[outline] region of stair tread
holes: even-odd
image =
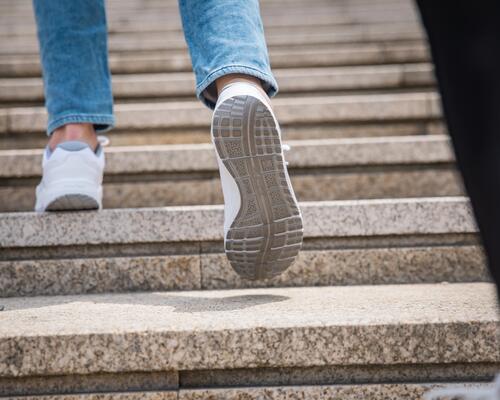
[[[439,98],[435,92],[384,94],[307,97],[278,99],[273,103],[273,107],[282,125],[358,121],[383,121],[407,119],[411,120],[436,118],[440,116]],[[159,129],[177,127],[193,127],[208,126],[210,121],[210,111],[198,102],[191,101],[177,102],[119,104],[115,107],[118,129]],[[47,117],[45,109],[41,107],[17,107],[0,109],[0,133],[4,132],[18,133],[44,131]]]
[[[285,156],[291,168],[306,168],[378,165],[437,164],[454,162],[454,158],[448,137],[444,135],[421,135],[423,136],[384,137],[352,139],[325,139],[286,141],[291,147],[292,151],[286,153]],[[218,171],[212,144],[182,144],[178,145],[128,146],[118,147],[113,146],[106,149],[106,174],[133,174],[153,172],[177,172]],[[41,176],[41,160],[43,151],[38,149],[31,150],[0,150],[0,177],[26,177]]]
[[[223,206],[186,206],[132,209],[110,209],[97,212],[45,213],[41,214],[24,212],[0,214],[0,247],[47,246],[110,243],[140,243],[214,240],[222,240]],[[304,218],[304,229],[305,237],[353,237],[416,234],[473,233],[477,231],[468,200],[463,197],[445,197],[439,198],[397,199],[309,202],[302,203],[301,208]]]
[[[493,285],[486,283],[361,286],[343,287],[250,289],[246,290],[41,297],[2,299],[5,310],[0,313],[0,376],[15,376],[33,374],[84,373],[103,371],[229,368],[252,367],[290,367],[294,366],[464,362],[500,362],[500,344],[495,332],[499,325]]]

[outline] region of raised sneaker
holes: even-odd
[[[302,245],[303,237],[303,224],[300,209],[291,184],[283,152],[280,129],[267,97],[253,84],[237,82],[226,86],[219,96],[213,116],[211,132],[219,166],[225,205],[224,222],[224,245],[227,256],[234,270],[244,278],[253,280],[271,278],[280,274],[293,263]]]
[[[100,143],[94,152],[87,143],[79,141],[68,141],[60,144],[52,151],[46,147],[43,158],[43,172],[42,179],[36,190],[36,200],[35,211],[39,212],[50,211],[77,210],[93,210],[102,208],[102,184],[105,161],[104,152]]]

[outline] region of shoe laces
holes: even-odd
[[[97,138],[99,145],[103,147],[108,146],[110,143],[110,139],[106,136],[102,135],[98,135]]]
[[[282,144],[282,150],[285,152],[289,152],[291,150],[291,146],[287,144]],[[288,161],[285,161],[285,165],[287,166],[289,165]]]
[[[450,388],[434,389],[424,395],[424,400],[443,400],[447,399],[462,400],[496,400],[500,399],[500,374],[498,374],[495,379],[492,387],[482,388],[472,387]]]

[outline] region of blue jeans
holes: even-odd
[[[38,30],[46,106],[49,115],[47,130],[49,135],[57,128],[69,123],[92,123],[97,132],[106,132],[115,125],[111,79],[107,56],[107,30],[104,0],[33,0]],[[266,92],[271,96],[277,92],[277,84],[271,72],[260,14],[258,0],[179,0],[180,8],[186,41],[188,45],[196,78],[196,95],[208,107],[213,108],[216,100],[215,80],[227,74],[246,74],[260,79]]]

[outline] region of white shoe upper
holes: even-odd
[[[36,200],[35,211],[41,212],[45,211],[52,202],[61,197],[71,195],[80,195],[89,197],[95,200],[100,208],[102,207],[102,184],[105,161],[104,153],[100,145],[95,153],[86,143],[78,141],[71,141],[59,144],[53,152],[47,147],[44,153],[42,165],[43,171],[42,179],[36,190]]]
[[[216,152],[217,159],[219,167],[225,207],[224,210],[224,238],[226,238],[227,233],[236,217],[240,209],[241,201],[239,189],[235,181]],[[266,105],[273,118],[281,140],[281,133],[277,119],[271,107],[269,98],[265,95],[254,84],[243,82],[238,82],[227,85],[219,95],[213,116],[215,116],[218,107],[228,99],[232,97],[241,96],[251,96],[256,98]],[[291,189],[291,183],[287,172],[285,175],[289,186]],[[283,151],[290,148],[286,145],[282,145]],[[212,141],[214,140],[213,130],[211,133]],[[292,190],[292,195],[296,200],[295,195]]]

